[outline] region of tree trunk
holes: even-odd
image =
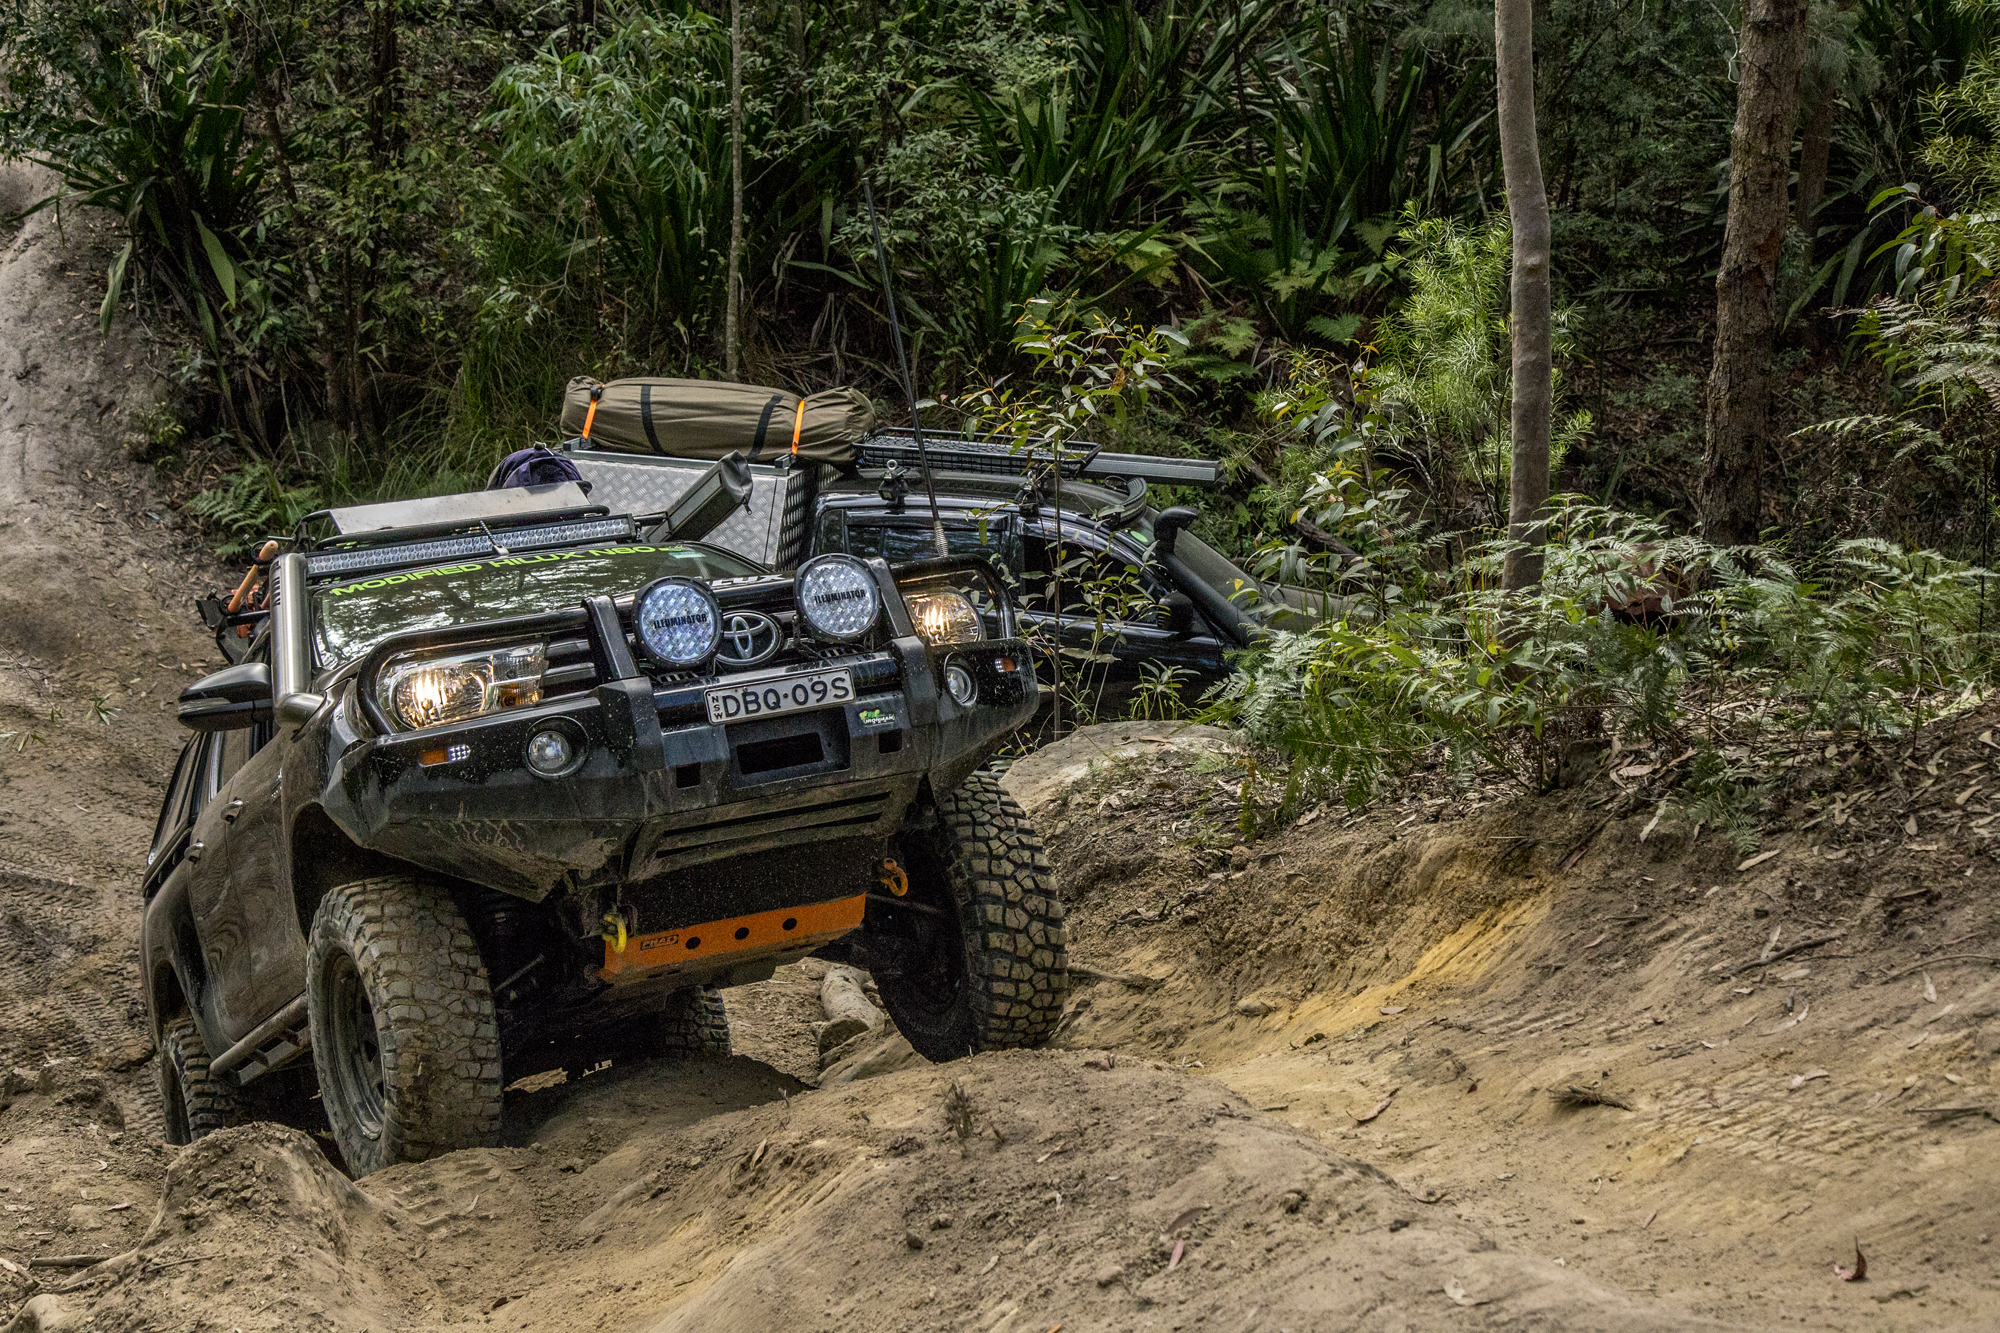
[[[1815,236],[1817,229],[1815,214],[1822,200],[1829,171],[1831,143],[1838,100],[1836,87],[1828,80],[1813,100],[1802,130],[1796,208],[1796,223],[1809,241]]]
[[[1758,540],[1762,505],[1763,458],[1770,426],[1770,365],[1775,349],[1778,264],[1789,216],[1787,193],[1789,160],[1807,32],[1808,0],[1747,0],[1740,43],[1738,105],[1731,140],[1730,194],[1723,252],[1717,280],[1716,342],[1709,390],[1706,452],[1698,499],[1706,536],[1717,544],[1746,545]]]
[[[731,126],[731,177],[732,199],[731,226],[727,265],[724,347],[724,373],[729,380],[738,380],[742,305],[741,256],[743,236],[743,101],[741,0],[731,0],[730,15],[731,63],[730,104]]]
[[[1548,496],[1552,394],[1550,215],[1541,167],[1536,121],[1531,0],[1498,0],[1496,7],[1496,49],[1499,132],[1512,238],[1511,307],[1512,384],[1509,536],[1526,545],[1507,554],[1502,586],[1510,591],[1532,586],[1541,580],[1544,513]]]

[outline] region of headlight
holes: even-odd
[[[721,621],[719,609],[710,590],[698,581],[670,576],[656,581],[640,591],[634,603],[634,626],[639,643],[655,662],[673,668],[691,668],[707,660],[715,652],[720,636]]]
[[[850,642],[862,638],[875,623],[880,609],[879,594],[873,574],[858,558],[838,553],[819,556],[801,566],[795,578],[796,604],[809,629],[819,638],[840,642]]]
[[[984,629],[978,613],[968,598],[961,593],[949,589],[904,593],[906,603],[917,633],[932,646],[981,641],[984,637]]]
[[[545,645],[536,644],[443,655],[421,651],[396,655],[387,661],[376,678],[376,698],[385,711],[406,729],[420,729],[465,720],[496,711],[540,702],[546,659]]]

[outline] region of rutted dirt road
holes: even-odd
[[[1305,1329],[1989,1328],[2000,1324],[1997,1068],[1996,867],[1983,831],[2000,773],[1986,715],[1896,759],[1875,809],[1787,812],[1765,843],[1780,854],[1739,874],[1734,851],[1669,822],[1639,841],[1650,815],[1608,781],[1552,798],[1478,802],[1441,790],[1359,818],[1322,813],[1235,851],[1210,846],[1242,811],[1231,741],[1202,731],[1096,730],[1016,765],[1008,783],[1039,817],[1072,907],[1073,956],[1088,965],[1055,1048],[930,1066],[868,1051],[816,1089],[817,987],[804,968],[729,994],[738,1054],[727,1061],[625,1063],[508,1097],[506,1144],[346,1182],[298,1129],[248,1125],[182,1150],[162,1145],[135,972],[136,884],[177,736],[169,702],[214,653],[194,622],[192,597],[229,576],[204,564],[119,444],[151,381],[138,342],[96,337],[91,279],[102,260],[89,229],[45,214],[0,241],[0,734],[0,945],[0,1326],[18,1329],[776,1329]],[[1870,1262],[1867,1282],[1837,1280],[1857,1236]],[[22,173],[0,169],[0,214],[22,196]],[[32,1267],[68,1255],[114,1256],[92,1267]]]

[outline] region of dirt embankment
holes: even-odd
[[[1841,799],[1769,832],[1773,857],[1739,873],[1736,854],[1667,820],[1639,840],[1651,814],[1613,787],[1479,802],[1444,791],[1353,818],[1331,811],[1233,850],[1243,772],[1225,735],[1133,727],[1091,731],[1018,765],[1007,780],[1043,822],[1072,910],[1078,987],[1056,1049],[930,1066],[863,1049],[816,1089],[817,984],[801,968],[729,994],[739,1055],[727,1060],[582,1067],[509,1094],[505,1145],[346,1182],[298,1129],[247,1125],[181,1150],[161,1145],[133,961],[137,888],[160,791],[179,741],[167,705],[213,652],[193,626],[192,595],[228,577],[201,564],[119,445],[150,380],[138,343],[96,338],[91,280],[103,257],[88,229],[46,215],[0,241],[0,733],[0,909],[0,1328],[56,1329],[763,1329],[779,1327],[984,1330],[1561,1328],[1985,1328],[1997,1323],[1994,1043],[1995,866],[1981,835],[1999,751],[1963,726],[1883,773],[1850,766]],[[1833,1277],[1857,1235],[1870,1261],[1866,1283]],[[25,187],[0,169],[0,205]]]

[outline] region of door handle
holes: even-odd
[[[206,845],[200,841],[191,843],[185,858],[191,863],[199,861]]]
[[[233,823],[245,806],[245,801],[239,798],[231,801],[225,808],[221,816],[225,823]]]

